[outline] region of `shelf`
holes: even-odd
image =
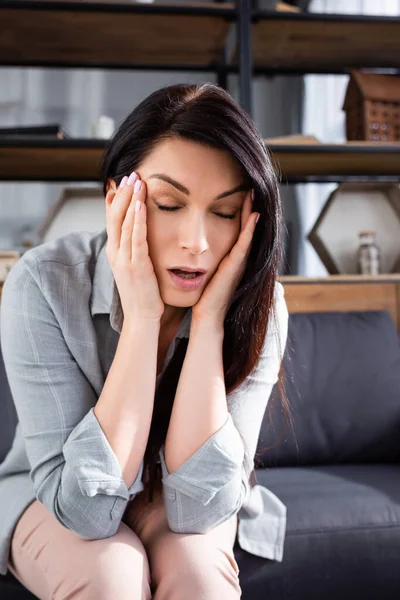
[[[337,311],[341,312],[356,311],[388,311],[400,332],[400,306],[399,302],[400,282],[400,274],[383,274],[378,276],[352,275],[335,275],[326,277],[284,276],[278,278],[285,288],[285,297],[289,313],[312,313]]]
[[[278,162],[282,176],[282,182],[332,182],[358,180],[366,181],[371,180],[399,181],[400,176],[400,143],[385,144],[375,143],[370,144],[350,142],[346,144],[290,145],[269,145],[268,147]]]
[[[258,10],[253,15],[252,37],[253,57],[255,72],[288,73],[346,73],[349,68],[378,69],[400,68],[400,18],[377,16],[305,13],[283,13]]]
[[[324,182],[329,181],[336,182],[344,180],[371,180],[400,181],[400,143],[386,144],[349,143],[333,145],[285,145],[277,144],[268,146],[277,169],[281,174],[282,183],[294,183],[311,181]],[[99,168],[106,144],[105,140],[90,139],[46,140],[6,140],[0,140],[0,181],[98,181]]]
[[[98,68],[193,69],[214,70],[220,59],[231,23],[235,18],[234,3],[219,4],[204,2],[196,4],[134,4],[128,1],[112,2],[86,2],[15,0],[4,0],[0,5],[0,65],[11,66],[22,66]]]
[[[23,180],[30,181],[99,181],[99,169],[105,146],[105,140],[90,139],[58,140],[52,141],[48,140],[6,141],[0,138],[0,180],[7,181]]]
[[[126,0],[113,1],[99,0],[72,1],[42,0],[4,0],[0,5],[0,66],[23,66],[132,69],[214,70],[221,65],[221,58],[228,35],[237,18],[235,2],[220,3],[204,2],[179,4],[169,3],[135,4]],[[252,14],[252,54],[255,74],[330,73],[346,73],[351,68],[400,69],[400,17],[283,12],[262,10],[254,10]],[[229,72],[238,72],[237,54],[225,68]]]
[[[345,284],[354,283],[363,283],[367,284],[374,283],[400,283],[400,273],[398,274],[365,275],[332,275],[324,277],[290,276],[280,276],[279,281],[286,284],[307,284],[311,283],[324,284],[332,284],[341,283]]]

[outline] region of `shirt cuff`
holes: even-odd
[[[184,463],[173,474],[168,471],[165,460],[165,445],[161,447],[159,453],[163,478],[162,479],[168,497],[172,500],[176,499],[176,490],[200,502],[206,506],[222,488],[234,478],[241,475],[241,470],[244,458],[244,448],[242,440],[229,412],[228,417],[224,425],[212,436]]]
[[[68,467],[74,470],[82,493],[87,496],[94,496],[100,493],[113,496],[117,495],[127,500],[131,500],[135,495],[144,489],[142,478],[144,464],[142,460],[137,477],[131,486],[127,488],[118,459],[108,441],[94,413],[94,409],[92,408],[74,429],[64,445],[63,452]]]

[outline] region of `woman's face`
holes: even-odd
[[[241,209],[249,186],[245,182],[240,164],[227,151],[205,147],[198,143],[180,139],[170,139],[159,143],[153,151],[136,170],[147,186],[147,222],[149,252],[159,284],[162,299],[167,307],[192,307],[199,299],[205,287],[216,271],[219,264],[236,242],[240,233]],[[174,283],[167,269],[182,266],[207,270],[203,285],[192,291],[181,290]],[[161,207],[175,208],[175,211],[166,211]],[[216,198],[228,192],[232,192],[220,199]],[[241,191],[233,191],[239,187]]]
[[[172,139],[161,142],[140,166],[137,170],[147,186],[148,236],[149,252],[159,284],[161,296],[166,305],[178,307],[189,307],[195,304],[223,258],[231,249],[237,240],[240,232],[240,222],[241,208],[249,187],[244,181],[240,164],[226,151],[204,147],[198,143],[180,139]],[[168,270],[176,266],[182,266],[205,269],[207,273],[203,285],[192,291],[181,290],[174,284]],[[236,189],[239,185],[242,189],[216,201],[218,196]],[[173,211],[162,210],[163,206],[177,209]]]

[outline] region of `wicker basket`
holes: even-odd
[[[346,113],[346,130],[347,140],[362,140],[376,142],[393,142],[400,141],[400,77],[396,76],[362,73],[358,71],[351,71],[343,108]]]

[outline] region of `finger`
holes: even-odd
[[[137,176],[134,172],[128,177],[124,176],[116,192],[111,192],[110,197],[108,192],[106,197],[107,217],[108,247],[112,253],[116,253],[120,246],[122,226],[131,200],[134,180]]]
[[[249,217],[252,211],[251,188],[247,193],[244,201],[242,206],[241,219],[241,231],[243,231],[246,226]]]
[[[137,261],[137,264],[141,264],[141,260],[148,254],[147,233],[147,207],[145,201],[146,201],[147,191],[146,185],[144,181],[140,179],[138,179],[136,187],[134,188],[133,201],[132,203],[135,205],[135,218],[131,242],[132,252],[132,261]],[[136,212],[137,207],[139,210]]]
[[[105,200],[106,208],[106,219],[107,241],[107,252],[111,251],[113,256],[118,248],[116,241],[117,235],[116,237],[115,225],[112,220],[110,208],[114,201],[117,194],[117,190],[111,188],[107,191]]]
[[[230,263],[231,268],[234,268],[243,263],[246,259],[250,251],[251,244],[255,227],[255,223],[256,219],[258,213],[255,212],[250,215],[243,229],[240,234],[236,243],[232,249],[230,255],[231,260]]]
[[[131,261],[132,255],[132,238],[134,226],[135,218],[135,211],[134,200],[132,199],[127,210],[121,229],[120,242],[119,246],[118,251],[123,258],[127,261]]]

